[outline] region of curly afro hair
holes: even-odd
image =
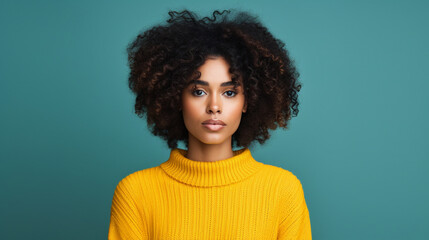
[[[129,88],[136,94],[135,113],[142,118],[146,115],[149,129],[153,134],[166,140],[169,148],[176,148],[178,141],[183,141],[188,148],[188,132],[185,126],[181,110],[181,100],[182,92],[191,80],[199,79],[201,73],[196,70],[211,56],[222,56],[229,64],[233,83],[240,81],[243,85],[248,110],[243,115],[239,127],[232,137],[232,146],[248,147],[256,140],[262,145],[270,136],[269,129],[274,130],[279,126],[286,129],[291,116],[298,116],[298,93],[302,87],[298,80],[299,74],[290,58],[283,42],[275,37],[260,23],[256,17],[246,12],[227,10],[213,12],[212,17],[199,18],[195,13],[185,10],[180,12],[170,11],[167,24],[154,26],[140,34],[127,46],[128,62],[130,68],[129,81]]]

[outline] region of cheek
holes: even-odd
[[[182,103],[182,105],[183,117],[186,122],[194,121],[197,120],[201,113],[199,112],[201,111],[198,102],[194,101],[189,101],[186,97]]]
[[[237,125],[239,124],[240,120],[241,120],[244,103],[244,100],[242,100],[235,104],[230,108],[230,111],[228,115],[230,116],[230,119],[237,123]]]

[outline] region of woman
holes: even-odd
[[[249,148],[256,139],[262,145],[270,136],[267,129],[286,128],[292,114],[297,115],[298,111],[297,93],[301,86],[297,81],[298,75],[281,41],[277,39],[254,17],[245,12],[215,11],[212,18],[207,17],[200,19],[191,11],[169,12],[170,18],[165,25],[156,26],[139,35],[128,47],[130,69],[129,86],[136,95],[135,111],[140,117],[146,116],[152,133],[165,139],[171,151],[169,159],[159,166],[134,172],[120,181],[116,188],[112,203],[109,233],[109,239],[311,239],[310,219],[301,183],[292,173],[284,169],[259,162],[252,157]],[[178,141],[184,141],[186,149],[177,148]]]

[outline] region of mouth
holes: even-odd
[[[215,119],[209,119],[201,123],[204,125],[221,125],[225,126],[226,125],[223,121]]]
[[[225,127],[225,125],[219,124],[214,124],[206,123],[201,124],[206,128],[212,131],[217,131]]]

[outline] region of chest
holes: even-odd
[[[146,220],[149,232],[153,239],[276,239],[279,219],[278,212],[279,202],[274,190],[256,184],[243,187],[238,186],[203,188],[192,188],[184,186],[166,186],[162,194],[156,192],[152,197],[151,208]]]

